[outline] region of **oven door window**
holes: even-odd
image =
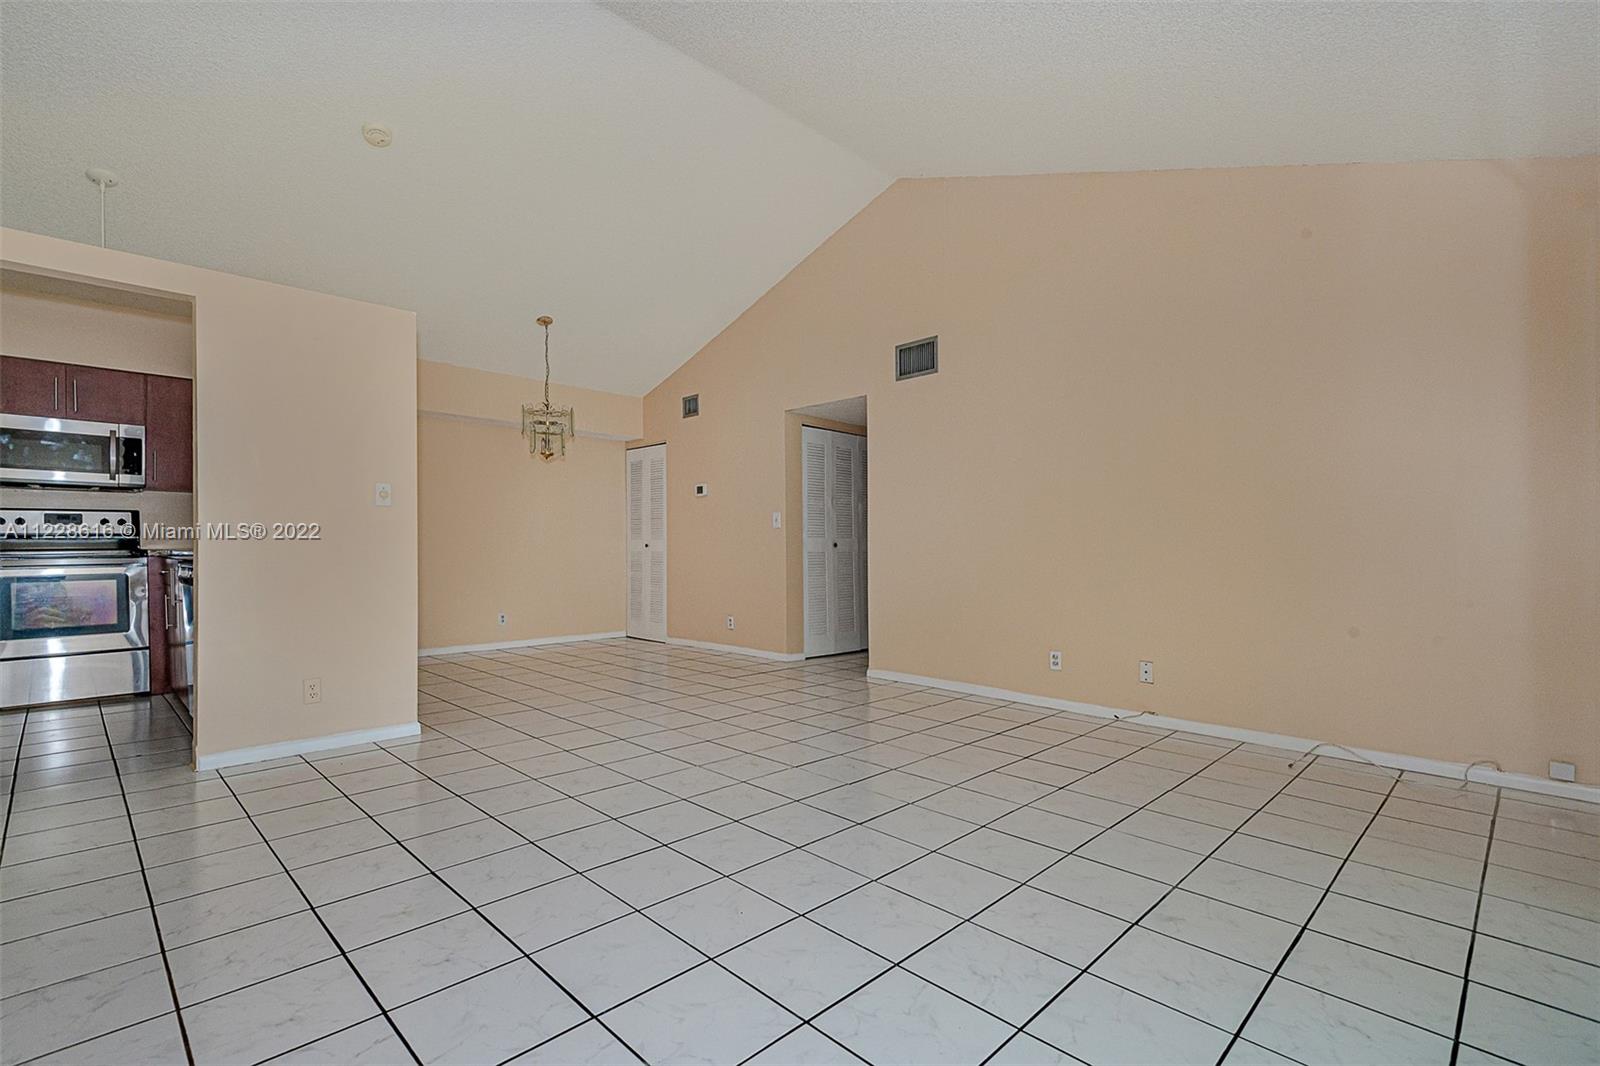
[[[29,429],[6,427],[0,429],[0,468],[99,476],[112,480],[110,439],[108,434]]]
[[[0,577],[0,641],[76,637],[93,635],[126,633],[130,627],[128,578],[125,574],[67,575],[61,576],[35,577]]]

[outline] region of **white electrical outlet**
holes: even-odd
[[[501,611],[498,615],[498,625],[503,626],[507,625],[507,614]]]
[[[1574,762],[1552,760],[1549,764],[1549,775],[1551,779],[1566,782],[1576,782],[1576,767]]]
[[[1051,650],[1049,653],[1049,669],[1053,671],[1060,671],[1062,668],[1062,652],[1058,650]]]
[[[1140,661],[1139,666],[1139,679],[1141,683],[1154,684],[1153,671],[1153,661]]]
[[[729,630],[735,630],[735,620],[734,616],[730,615],[726,617],[726,628]]]
[[[322,697],[321,678],[309,678],[303,680],[303,703],[308,705],[321,703]]]

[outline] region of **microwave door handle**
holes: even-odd
[[[109,434],[109,453],[110,459],[109,476],[112,481],[118,480],[120,467],[121,466],[119,450],[118,433],[116,429],[112,429]]]

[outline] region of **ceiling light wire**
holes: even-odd
[[[116,173],[103,167],[91,167],[85,173],[85,177],[99,188],[99,222],[100,244],[102,248],[107,247],[106,236],[106,190],[119,184]]]

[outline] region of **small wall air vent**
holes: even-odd
[[[696,417],[699,413],[699,399],[698,394],[694,394],[682,397],[682,418]]]
[[[897,346],[895,352],[895,381],[937,373],[938,368],[938,337],[934,336],[917,341]]]

